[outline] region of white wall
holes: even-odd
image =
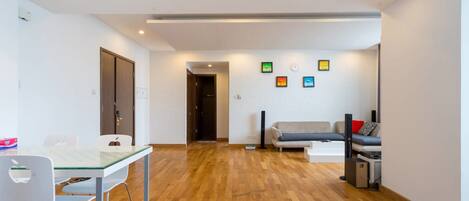
[[[461,57],[462,61],[461,68],[461,98],[462,96],[461,103],[461,142],[461,181],[461,195],[463,201],[469,201],[469,126],[467,122],[469,122],[469,1],[465,0],[467,1],[462,1],[462,19],[461,23],[462,27],[462,33],[461,37],[462,41],[462,48]]]
[[[461,89],[460,68],[460,1],[421,0],[398,1],[384,10],[382,17],[383,24],[382,49],[382,85],[383,161],[382,178],[383,185],[412,200],[423,201],[460,200],[460,136],[461,132],[460,105],[460,93]]]
[[[260,129],[259,116],[261,110],[267,110],[267,127],[276,121],[312,120],[331,121],[342,120],[345,113],[354,113],[356,118],[369,119],[371,114],[371,110],[375,109],[376,85],[376,51],[362,51],[340,52],[291,50],[277,51],[253,51],[219,51],[197,52],[153,52],[151,58],[151,133],[150,142],[157,144],[184,144],[186,139],[186,62],[209,61],[228,61],[230,66],[229,78],[230,91],[229,142],[233,144],[258,143]],[[302,88],[302,75],[315,75],[317,88],[308,89]],[[332,66],[330,72],[317,72],[317,59],[330,59]],[[274,74],[260,74],[260,65],[261,61],[274,61]],[[275,88],[275,76],[289,75],[289,88]],[[299,72],[293,72],[288,69],[295,62],[300,68]],[[238,94],[242,96],[240,101],[233,97]],[[269,135],[266,140],[270,143]]]
[[[216,119],[217,127],[217,138],[221,138],[226,139],[229,137],[229,65],[227,62],[226,65],[221,64],[218,66],[216,65],[210,68],[206,67],[200,68],[201,67],[195,68],[191,68],[191,72],[195,74],[216,74],[216,91],[217,115]]]
[[[17,48],[18,40],[18,4],[17,0],[3,0],[0,4],[0,80],[0,138],[11,137],[17,137],[18,117],[18,46]]]
[[[70,15],[54,14],[26,0],[22,0],[19,5],[32,12],[32,21],[20,23],[20,52],[19,73],[21,85],[20,91],[19,124],[21,142],[26,145],[37,144],[42,144],[45,137],[49,134],[60,134],[79,135],[82,144],[93,144],[100,131],[100,46],[136,61],[136,87],[149,89],[149,51],[121,35],[92,16],[86,15]],[[148,115],[149,100],[137,95],[136,106],[136,144],[143,144],[148,142]]]

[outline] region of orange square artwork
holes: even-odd
[[[277,76],[276,79],[276,87],[287,87],[288,85],[288,77],[286,76]]]

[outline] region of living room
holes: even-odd
[[[65,183],[50,185],[50,195],[75,195],[70,188],[91,183],[91,193],[84,193],[83,199],[138,200],[439,200],[467,200],[469,195],[467,118],[468,77],[467,62],[467,24],[469,10],[467,1],[411,0],[363,0],[341,1],[312,0],[278,1],[211,1],[189,2],[181,0],[99,1],[7,0],[0,5],[0,91],[3,95],[0,99],[0,130],[1,146],[14,141],[19,146],[2,153],[2,159],[23,148],[44,146],[52,134],[80,138],[66,153],[80,153],[84,148],[97,147],[106,134],[125,134],[116,130],[118,126],[126,125],[131,130],[126,138],[133,148],[141,148],[128,160],[124,157],[95,172],[63,170],[68,166],[63,161],[87,162],[84,160],[58,160],[53,156],[41,158],[52,166],[50,180],[60,175],[67,177]],[[375,188],[359,189],[339,179],[349,169],[342,163],[312,163],[304,156],[303,149],[276,149],[272,140],[277,122],[328,122],[331,127],[320,132],[337,132],[337,123],[345,121],[345,114],[352,114],[354,120],[379,121],[380,127],[382,163],[379,192]],[[218,142],[188,140],[187,73],[220,76],[216,70],[221,62],[227,71],[228,83],[216,85],[226,89],[216,93],[226,99],[217,102],[216,126]],[[132,67],[126,78],[133,80],[129,96],[133,100],[128,113],[116,110],[117,106],[103,104],[103,92],[113,92],[115,105],[118,90],[103,90],[103,56],[111,56],[115,71],[119,63],[126,62]],[[106,176],[118,167],[129,171],[118,186],[106,187]],[[24,186],[16,188],[14,194],[10,187],[20,185],[12,184],[0,186],[0,192],[13,196],[33,194]],[[112,108],[112,119],[115,132],[104,132],[103,115],[104,108]],[[262,110],[266,113],[264,142],[269,149],[260,149],[262,128]],[[109,149],[97,149],[95,156],[105,156]],[[339,151],[348,151],[347,138]],[[192,64],[203,64],[198,71],[192,69]],[[247,144],[257,146],[255,150],[245,150]],[[115,80],[111,81],[113,88],[120,84]],[[345,122],[344,131],[352,127]],[[83,181],[75,178],[95,178]],[[106,145],[122,144],[112,141]],[[120,77],[114,72],[113,79]]]

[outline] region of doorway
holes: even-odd
[[[186,63],[187,71],[187,117],[187,144],[191,143],[191,141],[228,142],[229,140],[229,81],[229,62],[225,61],[189,61]],[[204,87],[208,83],[209,87]],[[208,111],[203,112],[204,109]]]
[[[187,132],[188,144],[192,141],[217,141],[217,106],[216,75],[192,74],[189,70],[187,73],[187,127]]]
[[[197,114],[197,131],[196,139],[202,141],[217,141],[216,122],[216,116],[217,112],[216,101],[216,75],[196,75],[196,88],[197,92],[196,97],[197,106],[196,104]]]
[[[101,63],[101,113],[100,117],[101,121],[101,135],[112,134],[120,134],[132,136],[133,142],[131,143],[135,144],[134,121],[135,117],[134,111],[135,105],[134,88],[135,78],[134,74],[135,70],[135,62],[112,52],[101,47],[100,53]]]

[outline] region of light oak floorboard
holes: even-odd
[[[391,201],[396,199],[385,195],[381,192],[357,189],[338,179],[343,173],[343,164],[311,164],[304,159],[302,150],[285,150],[281,153],[271,148],[265,150],[247,151],[238,146],[230,146],[225,142],[220,142],[215,144],[193,143],[186,148],[181,146],[156,146],[151,156],[151,201],[158,201],[338,201],[342,200],[359,201]],[[143,200],[143,162],[139,161],[130,166],[130,173],[128,181],[133,200],[138,201]],[[119,186],[111,192],[111,201],[128,201],[124,186]]]

